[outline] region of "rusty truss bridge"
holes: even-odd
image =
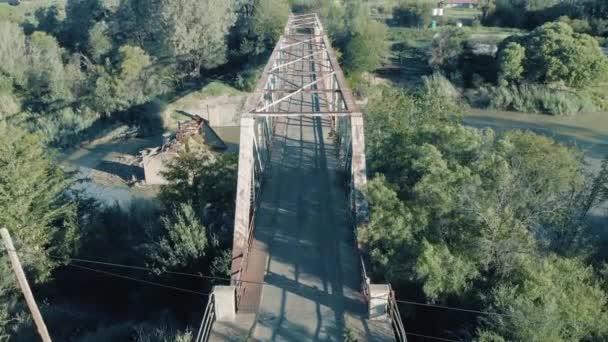
[[[231,285],[214,287],[196,341],[341,341],[349,336],[361,341],[405,341],[405,335],[390,285],[370,284],[356,237],[357,230],[368,221],[368,207],[362,192],[366,182],[363,116],[354,100],[330,43],[317,14],[292,15],[267,64],[255,91],[247,99],[241,119],[241,127]]]

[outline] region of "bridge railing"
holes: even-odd
[[[387,310],[390,318],[396,338],[398,342],[407,342],[407,336],[404,327],[402,318],[395,297],[395,293],[391,286],[390,290]]]
[[[215,298],[213,292],[209,297],[203,318],[196,337],[194,342],[207,342],[210,336],[212,327],[215,320]]]
[[[251,190],[250,207],[247,234],[245,245],[242,253],[240,265],[235,279],[233,277],[233,284],[236,288],[236,303],[238,308],[242,297],[247,289],[243,281],[243,277],[247,270],[248,266],[248,259],[254,239],[256,214],[259,204],[259,196],[261,192],[264,181],[264,177],[270,158],[270,152],[272,148],[272,135],[274,134],[275,122],[274,118],[267,117],[265,118],[256,118],[254,122],[253,133],[253,163],[251,171],[252,175],[251,182]]]
[[[249,227],[249,233],[247,239],[246,245],[246,249],[244,250],[238,277],[235,284],[236,288],[236,304],[238,309],[241,299],[246,289],[244,285],[243,276],[247,270],[249,253],[250,253],[254,238],[254,227],[256,212],[258,210],[253,210],[252,216]]]

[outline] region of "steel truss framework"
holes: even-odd
[[[354,100],[330,43],[316,14],[290,16],[284,32],[272,53],[254,92],[247,99],[241,119],[237,192],[232,261],[232,284],[236,286],[237,307],[240,308],[241,299],[248,290],[241,280],[248,268],[248,259],[254,234],[257,200],[262,187],[263,177],[269,159],[276,120],[281,117],[320,116],[332,118],[333,128],[339,138],[339,148],[342,165],[350,181],[350,195],[353,212],[358,224],[367,220],[367,205],[361,191],[366,183],[363,118]]]
[[[255,91],[249,98],[245,107],[246,111],[245,116],[257,117],[276,116],[299,116],[303,115],[326,116],[343,116],[358,113],[353,97],[346,83],[344,76],[319,19],[316,14],[307,14],[298,16],[291,16],[283,34],[280,38],[269,60]],[[312,99],[312,103],[305,103],[304,97]]]

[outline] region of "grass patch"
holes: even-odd
[[[541,113],[564,116],[577,114],[581,112],[596,112],[600,110],[592,97],[588,93],[581,91],[569,91],[550,88],[544,85],[530,84],[522,84],[518,85],[481,87],[478,89],[470,89],[466,92],[466,96],[470,104],[478,108],[489,108],[497,110],[503,110],[532,113]]]
[[[222,96],[223,95],[230,96],[234,96],[240,94],[241,92],[235,88],[223,82],[219,81],[212,81],[201,89],[198,93],[199,97],[203,98],[208,97]]]
[[[29,23],[33,25],[37,25],[37,20],[35,14],[36,10],[54,5],[60,8],[64,8],[66,1],[64,0],[31,0],[27,1],[22,1],[18,6],[12,6],[6,3],[0,3],[0,21],[6,21],[16,23]]]
[[[180,113],[181,110],[193,114],[205,115],[207,112],[206,104],[213,103],[217,101],[243,101],[242,99],[246,93],[242,92],[226,83],[217,80],[213,80],[201,88],[197,88],[185,90],[179,93],[168,96],[163,99],[164,105],[162,116],[164,124],[166,130],[174,130],[177,126],[177,122],[186,121],[190,119],[187,115]],[[224,97],[229,99],[220,99]]]

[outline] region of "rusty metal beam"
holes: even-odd
[[[274,101],[269,104],[255,110],[254,112],[256,113],[263,112],[267,109],[280,103],[300,93],[304,90],[313,86],[321,82],[327,77],[333,76],[335,73],[333,72],[325,76],[307,84],[306,84],[299,89],[283,97],[278,100]]]

